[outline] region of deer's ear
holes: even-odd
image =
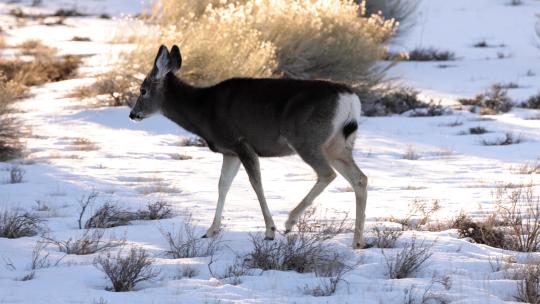
[[[161,45],[159,49],[155,60],[154,65],[152,72],[152,76],[153,75],[155,79],[160,79],[164,77],[170,70],[170,64],[171,60],[169,52],[166,46],[162,45]]]
[[[180,51],[177,45],[173,45],[173,46],[170,53],[171,60],[170,64],[171,72],[175,73],[179,70],[180,70],[182,63],[182,59]]]

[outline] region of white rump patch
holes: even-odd
[[[334,117],[332,121],[333,129],[332,133],[329,139],[333,139],[336,134],[341,133],[343,128],[348,122],[355,121],[358,123],[361,115],[361,103],[358,96],[355,94],[345,93],[339,95],[337,103],[337,108]]]

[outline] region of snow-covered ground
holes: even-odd
[[[162,117],[154,117],[137,124],[129,121],[127,108],[91,109],[82,101],[67,96],[73,88],[88,83],[110,52],[123,46],[110,43],[119,21],[89,17],[67,18],[65,26],[44,26],[30,23],[22,27],[13,26],[15,20],[5,14],[15,5],[0,4],[0,26],[6,31],[8,44],[15,44],[30,38],[37,38],[67,54],[95,54],[81,70],[80,78],[32,88],[33,97],[20,101],[20,116],[33,132],[26,142],[29,154],[25,159],[14,162],[26,171],[23,184],[0,184],[0,210],[17,208],[42,215],[50,236],[61,239],[81,235],[77,225],[80,198],[94,191],[99,193],[96,207],[108,201],[133,210],[157,200],[168,201],[178,213],[191,212],[203,234],[212,221],[216,199],[221,157],[205,148],[179,146],[181,139],[191,135]],[[107,235],[125,236],[129,245],[148,249],[162,274],[155,280],[138,285],[133,292],[115,293],[104,290],[109,283],[92,262],[96,255],[64,257],[58,265],[37,270],[35,279],[28,281],[17,280],[29,272],[32,250],[40,236],[0,240],[0,303],[98,303],[100,297],[109,303],[403,303],[404,290],[412,289],[420,302],[426,288],[453,303],[498,303],[515,300],[517,282],[492,269],[492,260],[512,253],[520,263],[530,257],[458,239],[455,230],[439,232],[406,232],[398,245],[410,241],[413,236],[433,245],[433,255],[414,278],[391,280],[386,278],[386,263],[380,249],[374,248],[352,251],[352,234],[342,234],[330,242],[356,266],[345,278],[332,297],[315,297],[305,294],[305,286],[313,286],[320,280],[313,274],[271,271],[243,278],[241,284],[234,286],[212,277],[207,268],[208,258],[170,259],[163,255],[168,246],[159,231],[181,223],[182,215],[171,219],[156,221],[137,221],[131,225],[107,229]],[[519,175],[514,168],[540,158],[540,120],[526,119],[538,115],[540,111],[516,109],[507,114],[484,117],[461,110],[447,116],[418,118],[399,116],[363,119],[356,143],[355,160],[370,179],[367,212],[367,232],[383,218],[404,216],[415,199],[439,200],[442,209],[436,216],[449,219],[462,211],[473,214],[494,209],[493,191],[502,183],[532,183],[538,191],[539,175]],[[510,6],[506,0],[425,0],[420,4],[416,26],[394,47],[409,50],[417,46],[434,47],[455,52],[458,59],[442,69],[438,63],[401,62],[390,73],[419,90],[427,97],[452,101],[461,96],[471,96],[487,88],[494,82],[516,82],[521,87],[510,92],[514,98],[523,99],[540,91],[540,52],[535,43],[536,13],[540,13],[540,2],[529,0],[518,6]],[[245,253],[250,249],[249,234],[264,231],[264,225],[259,205],[242,168],[227,198],[223,219],[225,248],[216,256],[215,268],[218,273],[234,261],[235,253]],[[278,228],[282,229],[288,213],[309,190],[314,182],[314,173],[297,156],[261,160],[262,173],[267,199]],[[94,14],[107,13],[115,16],[140,12],[141,2],[125,0],[63,1],[44,0],[47,9],[74,8]],[[353,193],[347,191],[348,184],[339,176],[316,201],[319,210],[354,212]],[[503,136],[508,131],[524,139],[521,144],[504,146],[484,146],[481,141]],[[197,268],[199,273],[193,278],[175,278],[181,267],[189,264]],[[94,142],[97,148],[79,152],[72,144],[79,137]],[[492,132],[484,135],[458,135],[462,131],[481,125]],[[12,163],[0,163],[0,181],[7,179]],[[64,256],[53,245],[48,250],[53,261]],[[472,45],[482,40],[497,47],[475,49]],[[420,157],[416,160],[403,159],[404,154],[413,149]],[[91,42],[70,42],[73,36],[91,37]],[[36,211],[37,200],[51,207],[49,211]],[[446,277],[451,283],[449,287],[434,282]],[[178,153],[193,157],[186,160],[177,160]],[[499,51],[511,57],[497,59]],[[391,255],[396,249],[387,249],[386,254]]]

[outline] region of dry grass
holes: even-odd
[[[412,61],[452,61],[456,59],[454,53],[449,51],[442,51],[435,48],[419,48],[409,52],[407,60]]]
[[[395,229],[390,229],[380,226],[376,226],[373,230],[375,234],[375,239],[369,245],[369,247],[386,248],[395,248],[396,243],[399,238],[403,233],[403,230]]]
[[[33,39],[29,39],[17,45],[23,55],[37,56],[42,57],[53,57],[57,53],[57,49],[44,45],[41,40]]]
[[[79,137],[81,138],[75,138],[72,143],[73,148],[78,151],[91,151],[100,150],[99,146],[95,143],[86,138]]]

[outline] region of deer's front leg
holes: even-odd
[[[251,184],[258,198],[264,218],[266,228],[265,239],[269,240],[273,240],[275,236],[275,226],[264,195],[262,184],[259,161],[258,156],[250,145],[244,142],[243,142],[237,147],[237,152],[241,162],[247,172]]]
[[[239,169],[240,164],[240,160],[237,156],[227,155],[224,154],[221,172],[218,189],[219,193],[217,205],[215,215],[213,222],[211,226],[203,237],[211,237],[217,234],[220,230],[222,213],[226,197],[232,183]]]

